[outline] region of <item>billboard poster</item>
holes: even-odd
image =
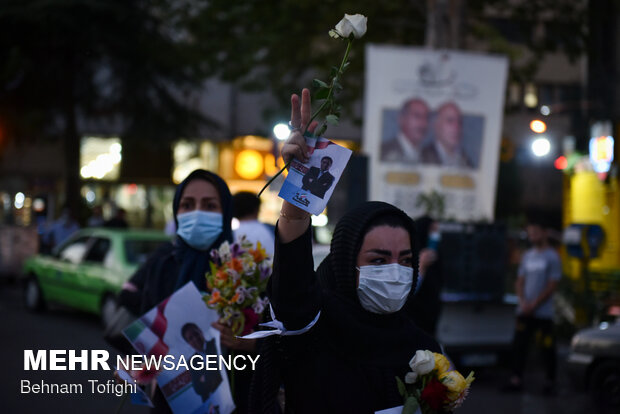
[[[414,218],[425,212],[424,197],[434,192],[443,199],[444,209],[442,218],[463,221],[493,220],[505,90],[508,61],[502,57],[456,51],[437,51],[411,47],[368,45],[366,53],[366,90],[363,147],[370,160],[370,199],[386,201],[399,207]]]

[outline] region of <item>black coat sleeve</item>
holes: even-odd
[[[148,259],[145,263],[141,265],[135,273],[131,277],[128,282],[134,285],[137,289],[137,291],[132,291],[127,289],[123,289],[119,292],[117,300],[119,305],[123,306],[136,315],[140,315],[142,308],[143,308],[142,303],[144,294],[144,290],[149,278],[151,277],[157,261],[161,259],[164,255],[168,255],[171,250],[172,252],[172,244],[167,242],[161,245]]]
[[[321,307],[321,298],[319,285],[314,269],[312,250],[311,225],[306,232],[298,238],[288,243],[281,243],[276,229],[276,235],[273,270],[267,289],[267,292],[277,319],[282,322],[287,330],[298,330],[304,328],[315,318]]]

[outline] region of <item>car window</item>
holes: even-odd
[[[133,264],[141,264],[145,262],[148,258],[164,241],[160,240],[149,240],[131,239],[127,239],[124,243],[125,252],[125,256],[128,263]]]
[[[110,250],[111,242],[109,238],[96,237],[98,238],[94,238],[93,242],[85,257],[84,256],[84,261],[94,263],[101,263],[103,264]]]
[[[60,249],[58,256],[61,260],[64,260],[74,264],[79,264],[82,260],[86,251],[88,243],[89,237],[85,236],[70,242]]]

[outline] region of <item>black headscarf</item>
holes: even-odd
[[[215,186],[220,196],[223,219],[223,232],[207,251],[200,251],[193,248],[177,236],[173,242],[162,245],[134,275],[131,280],[138,286],[142,286],[141,298],[139,304],[132,310],[140,314],[148,311],[189,281],[193,281],[199,290],[206,291],[206,283],[205,274],[209,268],[211,249],[217,247],[224,241],[232,241],[231,221],[232,217],[232,198],[225,182],[216,174],[203,170],[195,170],[181,183],[177,187],[173,203],[173,209],[175,222],[178,228],[177,214],[182,193],[189,182],[199,178],[211,183]]]
[[[397,216],[409,233],[414,259],[414,269],[417,269],[417,243],[414,223],[403,211],[389,204],[381,202],[367,202],[350,211],[338,222],[332,239],[330,253],[316,269],[321,291],[321,314],[316,327],[302,337],[267,337],[261,345],[261,359],[253,380],[251,396],[251,413],[270,413],[277,412],[275,396],[282,381],[281,370],[289,357],[283,355],[282,345],[287,341],[305,341],[308,345],[307,353],[317,356],[317,346],[342,359],[349,361],[351,367],[362,365],[369,367],[377,383],[384,383],[384,389],[379,391],[395,402],[401,400],[395,385],[394,373],[404,377],[408,362],[418,349],[428,349],[439,353],[438,344],[417,328],[404,310],[390,314],[382,315],[366,311],[361,305],[356,293],[356,261],[365,235],[376,220],[384,216]],[[413,287],[417,282],[417,270],[414,273]],[[413,297],[413,288],[408,300]]]
[[[187,178],[178,185],[176,191],[173,202],[173,213],[176,226],[178,229],[178,220],[177,216],[180,202],[184,190],[188,183],[194,180],[204,180],[214,185],[219,194],[223,218],[222,233],[206,251],[196,250],[184,241],[181,237],[177,236],[174,245],[174,254],[176,259],[180,266],[176,281],[175,290],[192,280],[200,290],[206,290],[205,274],[209,268],[210,256],[210,251],[218,246],[225,241],[232,242],[232,231],[231,227],[232,213],[232,198],[227,184],[217,175],[206,170],[198,169],[189,174]]]
[[[323,293],[322,313],[321,317],[329,344],[334,352],[341,352],[343,357],[354,360],[361,358],[372,361],[376,366],[390,366],[397,367],[408,361],[415,352],[422,345],[430,346],[433,341],[426,343],[426,338],[415,326],[403,307],[400,311],[389,314],[379,314],[367,311],[361,305],[356,292],[357,278],[356,267],[357,257],[365,235],[373,222],[383,216],[392,215],[399,217],[409,235],[413,253],[414,278],[408,302],[412,300],[417,279],[417,239],[414,222],[405,212],[387,203],[374,201],[365,203],[347,213],[337,224],[331,243],[330,253],[319,266],[317,272]]]

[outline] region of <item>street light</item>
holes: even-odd
[[[274,126],[273,131],[275,137],[279,140],[283,141],[287,139],[290,133],[289,126],[285,123],[278,123],[278,124]]]
[[[536,133],[542,133],[546,131],[547,127],[545,123],[545,122],[542,121],[537,119],[532,121],[531,120],[530,126],[531,130]]]
[[[541,137],[536,139],[532,142],[531,149],[535,156],[539,157],[543,157],[549,154],[551,145],[548,139],[544,137]]]

